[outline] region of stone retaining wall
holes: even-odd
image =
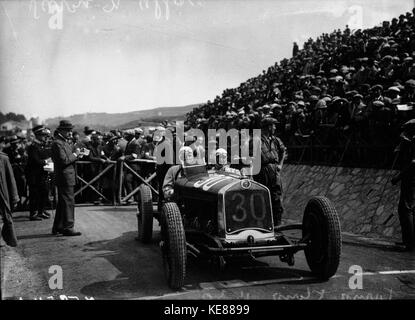
[[[341,223],[342,231],[374,238],[385,238],[395,241],[401,239],[401,232],[397,210],[399,195],[399,186],[392,186],[389,179],[397,172],[386,170],[352,168],[296,165],[285,165],[283,171],[284,204],[285,208],[284,218],[301,221],[305,205],[310,197],[318,195],[324,195],[330,199],[336,207]]]

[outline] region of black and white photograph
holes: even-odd
[[[255,317],[261,311],[256,302],[272,310],[282,303],[307,300],[344,301],[415,300],[415,0],[0,0],[0,300],[122,300],[136,300],[140,306],[151,306],[155,318]]]

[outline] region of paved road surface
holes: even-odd
[[[148,245],[144,245],[136,241],[136,207],[77,207],[76,212],[76,228],[84,234],[79,237],[71,237],[54,236],[50,235],[52,220],[36,221],[28,221],[28,212],[16,213],[15,218],[19,242],[19,248],[1,247],[2,294],[4,299],[29,299],[53,297],[57,299],[62,295],[84,299],[92,297],[96,299],[399,299],[415,299],[415,254],[401,253],[390,247],[377,245],[364,241],[356,241],[346,235],[339,269],[335,277],[326,282],[320,282],[311,277],[303,252],[296,254],[296,263],[293,268],[279,261],[279,257],[269,257],[252,260],[234,261],[224,273],[218,273],[211,265],[189,259],[186,284],[182,291],[172,291],[166,284],[163,272],[160,251],[158,246],[159,228],[157,221],[154,221],[154,242]],[[63,275],[63,290],[51,290],[48,284],[53,274],[49,272],[49,268],[54,265],[62,266]],[[363,268],[363,289],[349,289],[349,280],[352,275],[348,269],[355,264]]]

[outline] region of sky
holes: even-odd
[[[222,93],[224,89],[236,87],[246,80],[259,74],[277,61],[291,57],[293,41],[297,41],[301,47],[306,39],[349,25],[353,29],[372,27],[413,9],[415,0],[187,0],[0,0],[0,111],[20,113],[28,117],[45,118],[91,112],[115,113],[148,109],[157,107],[178,106],[205,102]]]

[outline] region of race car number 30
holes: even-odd
[[[245,221],[248,217],[249,212],[255,220],[260,221],[264,220],[266,210],[265,201],[264,197],[260,194],[252,194],[247,197],[240,193],[234,193],[231,198],[232,203],[235,205],[235,212],[237,213],[232,215],[232,219],[237,222],[241,222]],[[258,204],[258,199],[259,201],[259,207]]]

